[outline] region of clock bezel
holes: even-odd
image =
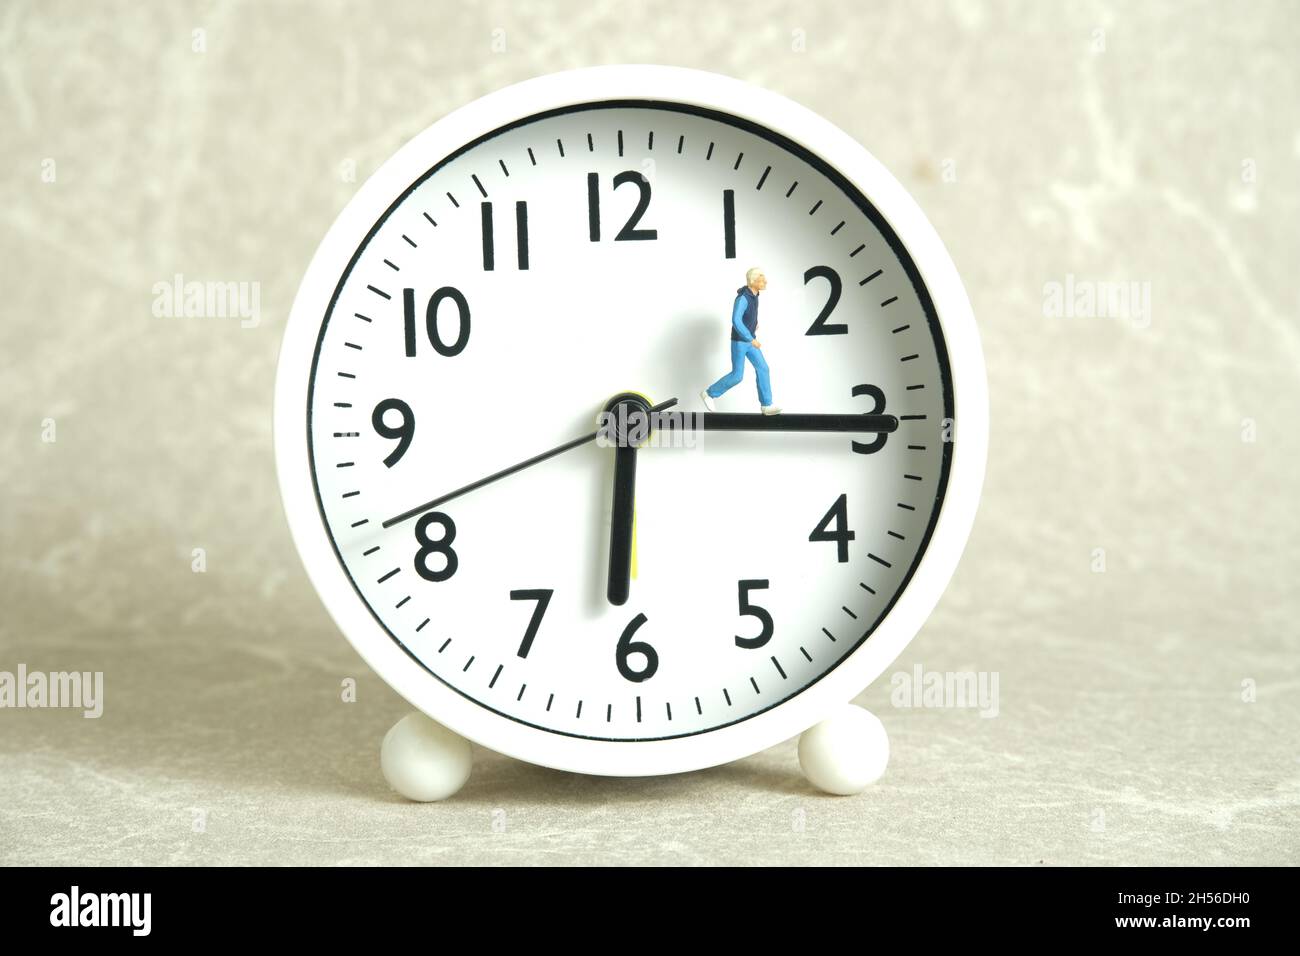
[[[968,299],[949,255],[916,203],[867,150],[823,118],[779,95],[721,75],[680,68],[640,65],[586,68],[529,80],[474,101],[435,123],[400,149],[356,193],[322,240],[299,288],[282,343],[276,386],[275,444],[282,499],[297,549],[311,580],[331,616],[367,664],[410,703],[473,742],[529,762],[584,773],[625,776],[666,774],[712,766],[749,755],[800,733],[864,689],[892,663],[929,616],[952,575],[971,529],[984,475],[988,427],[987,392],[982,351]],[[649,100],[722,113],[768,129],[808,150],[862,193],[891,228],[910,257],[930,297],[948,354],[958,439],[953,442],[944,496],[928,541],[908,581],[874,631],[839,663],[792,697],[737,722],[689,735],[645,741],[615,741],[565,735],[499,714],[434,677],[402,648],[357,592],[339,558],[321,512],[310,467],[308,389],[318,336],[339,282],[356,253],[359,236],[368,236],[399,197],[432,167],[488,134],[536,115],[581,105],[622,100]]]

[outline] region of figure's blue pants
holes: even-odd
[[[772,404],[769,369],[761,349],[754,347],[751,343],[742,341],[731,341],[732,370],[709,387],[707,391],[710,397],[717,398],[742,381],[744,372],[744,363],[746,359],[754,366],[757,378],[757,387],[760,404],[765,407]]]

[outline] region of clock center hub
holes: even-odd
[[[651,405],[645,397],[637,393],[625,392],[614,396],[605,404],[601,418],[601,431],[603,439],[608,443],[620,447],[637,447],[645,442],[650,432],[650,414]]]

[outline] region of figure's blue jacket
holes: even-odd
[[[751,342],[755,336],[758,322],[758,297],[746,285],[737,290],[738,295],[733,307],[731,341]]]

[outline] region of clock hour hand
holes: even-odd
[[[784,414],[776,415],[706,412],[681,416],[681,424],[672,423],[675,416],[665,416],[659,427],[686,427],[709,431],[835,432],[860,432],[891,433],[897,430],[899,423],[897,416],[881,414]]]
[[[565,443],[477,480],[388,519],[381,523],[384,529],[418,516],[440,505],[565,452],[594,441],[601,432],[598,430]],[[677,403],[677,399],[673,398],[655,405],[650,411],[655,412],[666,410]]]

